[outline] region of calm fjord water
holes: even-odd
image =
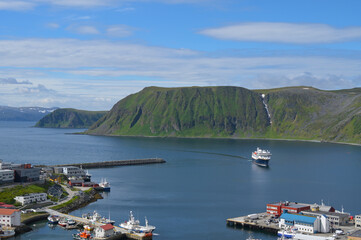
[[[90,170],[95,182],[106,176],[112,187],[111,192],[98,201],[72,213],[79,216],[84,213],[96,210],[103,215],[110,216],[119,223],[126,220],[131,209],[143,224],[146,215],[149,222],[157,227],[155,239],[170,240],[215,239],[245,239],[250,235],[264,240],[277,238],[273,235],[230,228],[226,227],[226,218],[264,211],[266,203],[284,200],[315,203],[322,200],[338,209],[343,205],[346,211],[355,214],[361,214],[361,147],[357,146],[321,143],[254,140],[146,138],[89,136],[69,134],[80,130],[48,129],[32,128],[34,122],[0,122],[0,159],[19,163],[28,162],[34,164],[52,164],[160,157],[166,160],[167,164],[122,167]],[[33,231],[15,239],[71,239],[71,231],[65,231],[58,228],[51,229],[44,223],[37,223]],[[257,146],[271,150],[273,156],[268,169],[253,165],[249,160],[251,153]]]

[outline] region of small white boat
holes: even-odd
[[[0,239],[4,239],[13,237],[15,234],[15,230],[11,228],[1,227],[0,225]]]
[[[110,191],[110,183],[106,181],[105,177],[104,179],[102,179],[100,183],[99,184],[99,185],[102,189],[104,191]]]
[[[52,215],[47,218],[48,219],[48,223],[51,224],[57,224],[59,220],[59,216],[55,215]]]

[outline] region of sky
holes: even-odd
[[[357,0],[208,0],[0,0],[0,105],[19,107],[31,106],[52,107],[68,107],[87,110],[109,110],[119,100],[148,86],[172,87],[193,86],[237,86],[252,89],[260,89],[290,86],[310,86],[325,90],[361,87],[361,1]]]

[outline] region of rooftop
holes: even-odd
[[[327,216],[328,215],[342,217],[346,217],[350,215],[346,213],[331,212],[325,211],[302,211],[307,214],[312,214],[312,213],[316,214],[325,215]]]
[[[0,207],[0,215],[11,215],[15,212],[19,212],[19,210],[15,209],[1,209]]]
[[[284,213],[279,217],[288,221],[303,222],[301,223],[312,224],[315,222],[316,218],[316,217],[302,215],[300,214],[296,214]]]
[[[115,227],[111,224],[105,224],[107,225],[99,226],[106,231],[109,230],[113,229]]]

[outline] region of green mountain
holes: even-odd
[[[58,109],[49,114],[45,116],[40,120],[36,123],[35,127],[50,128],[88,128],[97,121],[108,112],[104,111],[87,111],[68,108],[63,109]]]
[[[86,131],[87,134],[102,135],[160,136],[189,137],[216,137],[301,139],[346,142],[361,143],[361,88],[335,91],[324,91],[309,87],[294,87],[253,91],[239,87],[200,87],[170,88],[148,87],[119,101],[113,108]]]

